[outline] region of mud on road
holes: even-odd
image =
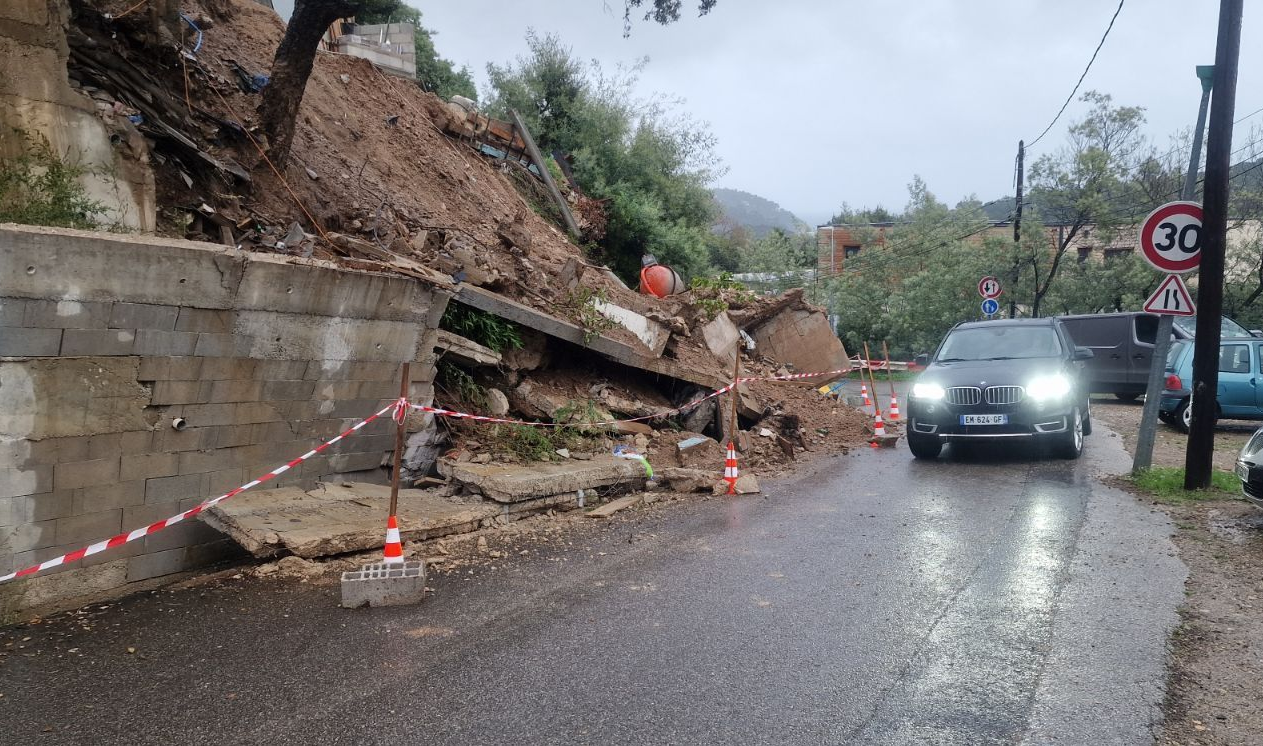
[[[1171,641],[1166,716],[1158,743],[1171,745],[1252,744],[1263,738],[1263,708],[1259,703],[1258,686],[1263,674],[1263,511],[1240,499],[1213,499],[1181,504],[1154,504],[1169,514],[1178,529],[1174,540],[1189,571],[1181,623]],[[1093,399],[1093,417],[1121,436],[1128,451],[1133,452],[1142,403]],[[1231,470],[1237,453],[1258,423],[1225,420],[1216,432],[1214,462],[1216,469]],[[1154,453],[1154,466],[1183,467],[1186,435],[1159,423]]]

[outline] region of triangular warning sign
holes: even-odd
[[[1194,316],[1196,310],[1181,276],[1172,273],[1163,281],[1145,303],[1143,307],[1144,311],[1161,315],[1188,316]]]

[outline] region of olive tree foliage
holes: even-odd
[[[1030,299],[1030,315],[1041,316],[1043,305],[1066,259],[1067,252],[1085,230],[1091,228],[1102,246],[1112,242],[1116,229],[1130,222],[1130,216],[1118,210],[1117,199],[1126,195],[1132,175],[1149,154],[1141,128],[1145,121],[1143,108],[1114,105],[1110,95],[1088,90],[1080,99],[1091,107],[1086,117],[1070,125],[1067,144],[1056,152],[1039,157],[1030,169],[1032,211],[1048,223],[1056,223],[1059,229],[1048,250],[1038,250],[1017,259],[1010,274],[1018,277],[1029,274],[1033,290]]]
[[[660,24],[665,25],[678,21],[683,5],[683,0],[650,0],[644,17],[646,21],[651,20]],[[632,27],[633,9],[645,8],[646,0],[624,0],[624,37],[630,36]],[[698,0],[698,15],[703,16],[709,13],[717,4],[717,0]]]
[[[596,62],[580,62],[556,35],[527,34],[528,54],[507,65],[488,65],[490,89],[483,98],[490,114],[502,118],[517,110],[543,151],[560,153],[569,159],[578,185],[588,196],[605,201],[608,223],[605,236],[595,248],[596,258],[606,261],[628,281],[638,274],[642,254],[652,254],[662,263],[671,265],[687,279],[706,270],[710,263],[709,230],[717,213],[707,185],[723,171],[715,150],[716,141],[706,125],[693,120],[683,109],[683,101],[659,96],[644,97],[635,92],[639,74],[649,62],[645,58],[630,66],[607,70]]]

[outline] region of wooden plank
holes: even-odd
[[[572,237],[578,239],[581,233],[567,203],[561,194],[548,169],[547,164],[529,132],[516,111],[510,110],[511,116],[525,143],[529,154],[548,190],[560,210]]]
[[[632,506],[641,501],[643,495],[637,494],[633,494],[624,496],[603,505],[587,513],[587,517],[594,518],[607,518],[619,511]]]
[[[585,347],[625,365],[715,389],[727,385],[728,381],[715,374],[686,368],[667,358],[653,358],[634,347],[604,336],[598,336],[585,342],[583,328],[578,325],[526,306],[492,292],[462,283],[454,298],[459,302],[568,342]]]

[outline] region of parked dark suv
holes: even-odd
[[[1084,361],[1092,358],[1092,350],[1074,345],[1062,322],[1054,318],[962,322],[949,332],[913,386],[909,400],[907,441],[914,456],[925,459],[937,458],[944,442],[999,439],[1038,439],[1051,441],[1062,457],[1074,459],[1081,454],[1084,437],[1091,432],[1088,392],[1082,373]]]

